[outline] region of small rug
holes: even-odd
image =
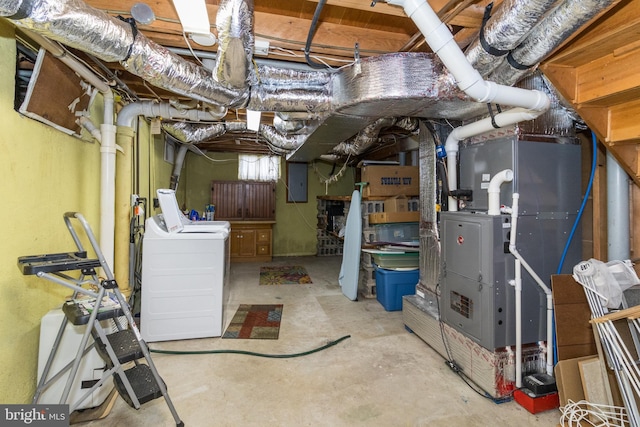
[[[294,265],[292,266],[262,266],[260,270],[260,285],[300,284],[310,284],[312,283],[311,279],[306,270],[303,266]]]
[[[222,338],[247,339],[278,339],[282,312],[283,308],[283,304],[265,305],[261,305],[241,304],[235,314]]]

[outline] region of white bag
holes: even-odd
[[[602,305],[610,309],[616,309],[620,307],[622,303],[622,293],[627,289],[635,285],[640,284],[640,281],[632,266],[630,260],[620,261],[616,260],[606,263],[592,258],[590,260],[581,262],[574,267],[574,272],[573,276],[576,281],[586,287],[598,294]]]

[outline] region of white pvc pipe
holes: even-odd
[[[513,171],[510,169],[505,169],[498,173],[490,180],[488,190],[488,215],[495,216],[501,214],[500,209],[500,189],[501,185],[505,182],[511,182],[513,179]]]
[[[515,376],[516,388],[522,388],[522,307],[522,288],[521,265],[520,261],[516,258],[515,263],[515,307],[516,333],[515,370],[516,374]]]
[[[114,96],[109,86],[90,69],[65,53],[67,52],[56,44],[38,34],[29,32],[29,36],[41,46],[79,75],[83,79],[101,92],[103,96],[103,123],[100,127],[101,133],[99,140],[101,144],[100,201],[100,221],[99,232],[100,248],[108,265],[113,269],[114,251],[115,193],[116,130],[114,124]]]
[[[102,139],[102,135],[99,130],[91,120],[91,119],[83,115],[79,117],[76,121],[76,123],[83,127],[88,131],[89,131],[93,138],[95,138],[100,144]]]
[[[115,209],[115,187],[116,165],[116,146],[115,142],[116,130],[116,125],[104,123],[100,126],[102,137],[102,141],[100,150],[101,154],[100,195],[101,216],[100,225],[100,247],[104,257],[110,267],[114,270],[114,251]]]
[[[630,227],[629,196],[629,179],[627,174],[622,168],[610,152],[607,152],[607,225],[608,247],[608,260],[625,260],[630,258],[630,252],[629,233]]]
[[[519,204],[519,193],[514,192],[512,198],[512,210],[511,219],[512,217],[510,236],[509,249],[515,258],[533,278],[546,295],[547,308],[547,336],[546,359],[546,373],[553,377],[553,330],[552,326],[553,310],[553,303],[551,290],[537,274],[517,250],[516,246],[517,224]],[[521,376],[521,372],[516,372],[516,375]]]
[[[152,101],[127,104],[118,114],[117,125],[120,126],[133,127],[133,121],[137,116],[154,117],[159,117],[177,119],[185,119],[193,121],[216,121],[222,118],[226,115],[227,111],[226,107],[210,107],[208,111],[192,109],[177,109],[166,103],[159,103]]]
[[[454,77],[459,88],[476,101],[482,103],[493,103],[522,108],[516,108],[494,116],[494,122],[498,127],[502,127],[526,120],[531,120],[537,117],[549,108],[550,101],[547,95],[541,91],[524,89],[507,86],[484,80],[478,71],[469,63],[464,54],[457,44],[448,28],[438,17],[426,0],[387,0],[387,3],[403,7],[406,15],[412,19],[424,36],[427,43]],[[477,135],[491,130],[495,127],[490,117],[455,129],[448,138],[445,147],[447,152],[448,186],[450,191],[457,190],[457,160],[458,144],[462,139]],[[457,200],[450,196],[448,206],[450,211],[457,211]]]

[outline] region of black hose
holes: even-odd
[[[320,347],[308,351],[290,354],[268,354],[237,350],[212,350],[190,351],[181,351],[167,350],[149,349],[150,352],[155,353],[177,355],[186,355],[209,354],[237,354],[269,358],[292,358],[304,356],[326,349],[335,345],[346,339],[351,337],[349,334],[336,340],[330,342]]]
[[[309,30],[307,39],[304,51],[307,64],[311,67],[317,69],[322,69],[329,68],[325,65],[314,61],[310,58],[310,49],[313,37],[316,29],[317,23],[323,7],[327,0],[319,0],[312,21],[311,26]]]

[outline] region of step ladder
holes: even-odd
[[[74,252],[18,257],[18,265],[24,275],[33,275],[74,290],[72,297],[62,305],[62,309],[65,315],[33,397],[33,404],[39,403],[40,396],[47,387],[68,373],[65,387],[60,398],[60,404],[68,404],[71,413],[99,387],[112,377],[117,392],[131,406],[137,410],[143,404],[159,397],[163,397],[178,427],[184,427],[168,394],[166,385],[157,372],[146,343],[142,339],[129,307],[119,288],[88,223],[79,212],[66,212],[63,218],[78,250]],[[106,366],[101,378],[74,402],[68,402],[71,388],[83,358],[93,347],[105,362]],[[68,322],[77,325],[87,325],[74,359],[58,372],[50,372]],[[76,230],[77,223],[80,224],[98,259],[89,259]],[[101,321],[112,320],[117,331],[106,333]],[[106,279],[99,279],[97,271],[100,267]],[[77,271],[77,278],[70,275],[71,271]],[[123,327],[121,320],[124,316],[126,323]]]

